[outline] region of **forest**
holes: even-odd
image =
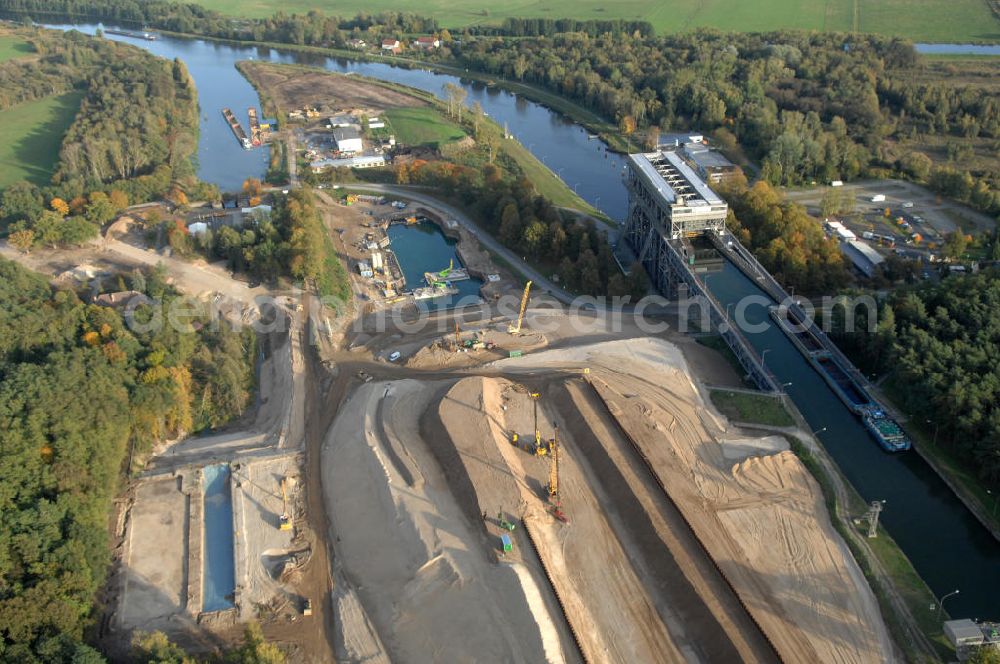
[[[229,226],[195,236],[190,235],[183,223],[164,222],[169,243],[175,252],[186,256],[198,251],[207,256],[226,260],[229,269],[269,283],[283,276],[314,285],[319,295],[333,298],[346,303],[351,297],[350,281],[343,264],[339,259],[317,209],[313,192],[306,188],[290,191],[287,196],[276,195],[271,215],[260,215],[239,230]],[[258,179],[250,178],[244,184],[244,192],[259,203],[262,185]]]
[[[180,61],[168,62],[131,46],[89,37],[76,32],[26,30],[37,58],[12,60],[0,65],[0,110],[15,104],[76,88],[84,94],[80,109],[63,139],[58,166],[50,185],[42,188],[22,181],[7,187],[0,199],[0,231],[10,231],[13,244],[23,249],[60,244],[78,244],[95,236],[99,227],[126,206],[161,197],[176,198],[186,189],[211,197],[214,193],[195,179],[191,158],[196,149],[198,129],[197,94],[185,67]]]
[[[888,375],[889,389],[907,412],[929,421],[940,445],[949,448],[984,480],[995,485],[1000,482],[1000,363],[1000,273],[995,269],[968,276],[952,276],[935,283],[923,283],[912,288],[896,291],[880,302],[874,331],[869,331],[869,322],[861,310],[853,333],[845,334],[843,308],[834,309],[834,338],[864,371]]]
[[[445,39],[446,47],[429,54],[408,53],[408,57],[421,57],[540,86],[615,120],[626,133],[691,128],[715,134],[723,148],[740,148],[762,165],[762,176],[776,186],[889,175],[909,178],[991,214],[1000,213],[1000,162],[995,157],[1000,139],[1000,105],[991,86],[961,77],[928,78],[911,44],[900,39],[868,35],[793,31],[743,34],[704,30],[658,37],[643,22],[509,19],[499,26],[466,29],[460,40]],[[405,36],[439,31],[435,20],[391,12],[341,19],[313,11],[306,15],[277,14],[269,19],[235,20],[197,6],[157,1],[111,0],[0,0],[0,15],[98,19],[224,38],[343,48],[351,37]],[[947,140],[947,149],[921,150],[921,136]],[[968,140],[978,139],[979,160],[968,154]]]
[[[196,317],[197,331],[180,332],[169,325],[143,333],[133,332],[116,310],[84,303],[73,291],[52,289],[44,279],[7,260],[0,260],[0,433],[0,523],[0,660],[12,662],[100,661],[82,639],[96,589],[102,584],[109,559],[107,518],[129,460],[138,465],[153,443],[182,433],[218,426],[238,415],[248,406],[253,379],[254,336]],[[116,287],[132,289],[169,304],[177,295],[160,269],[148,275],[138,272],[119,277]],[[153,315],[148,305],[137,308],[137,318]]]
[[[794,32],[743,34],[702,31],[643,40],[620,34],[607,34],[594,38],[580,32],[522,40],[483,39],[451,49],[467,67],[546,87],[628,126],[670,129],[689,127],[716,132],[723,148],[741,147],[762,164],[762,176],[773,184],[794,185],[808,182],[896,174],[924,182],[990,213],[1000,212],[997,170],[964,174],[952,164],[936,164],[919,150],[896,157],[889,154],[886,141],[922,134],[1000,139],[1000,107],[992,90],[980,85],[918,80],[913,73],[921,67],[912,46],[904,41],[876,36]],[[949,174],[957,170],[960,182],[949,182]]]
[[[744,179],[736,179],[719,188],[730,205],[727,227],[757,258],[779,282],[799,293],[813,295],[837,292],[849,282],[849,276],[840,247],[835,239],[827,238],[819,224],[807,214],[802,206],[785,200],[783,194],[761,179],[749,188]]]

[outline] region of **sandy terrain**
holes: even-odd
[[[188,580],[186,572],[186,553],[188,533],[188,497],[182,490],[184,479],[180,477],[168,477],[145,483],[136,490],[136,506],[132,509],[125,564],[120,623],[125,628],[156,629],[160,622],[185,609],[187,605]]]
[[[424,102],[414,97],[370,83],[357,76],[348,76],[319,70],[257,62],[242,62],[240,68],[258,89],[266,90],[278,107],[285,112],[306,107],[315,107],[328,110],[382,110],[387,108],[425,106]]]
[[[476,661],[488,652],[494,661],[562,661],[561,646],[534,585],[522,585],[521,576],[509,565],[493,564],[483,537],[456,502],[429,449],[419,434],[418,418],[436,392],[417,381],[364,384],[344,407],[327,437],[323,452],[324,489],[332,526],[337,570],[356,593],[363,611],[352,605],[350,597],[335,603],[341,634],[337,648],[339,661],[367,661],[380,641],[391,661],[434,662]]]
[[[891,646],[876,603],[857,566],[829,522],[818,486],[793,454],[779,449],[774,440],[753,447],[739,440],[720,446],[718,439],[740,439],[739,433],[727,432],[725,421],[709,409],[690,379],[682,357],[675,346],[653,339],[591,345],[587,348],[544,352],[533,357],[502,361],[501,366],[519,371],[541,366],[590,368],[590,383],[650,463],[673,500],[781,656],[785,661],[883,662],[891,657]],[[734,461],[748,452],[761,454]]]

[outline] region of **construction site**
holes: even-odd
[[[229,429],[158,448],[120,505],[114,570],[106,595],[102,637],[124,649],[135,631],[161,630],[189,648],[219,651],[252,619],[296,662],[472,661],[575,662],[878,662],[898,659],[874,595],[828,515],[820,487],[789,447],[792,440],[811,445],[811,432],[796,426],[768,430],[730,423],[713,407],[705,385],[739,387],[743,379],[721,354],[673,331],[650,335],[631,322],[613,324],[597,311],[568,313],[505,271],[502,282],[512,310],[486,302],[473,310],[437,309],[424,327],[374,325],[380,312],[364,306],[334,321],[308,298],[280,298],[257,315],[285,323],[261,336],[257,408]],[[371,216],[330,200],[321,207],[325,221],[347,253]],[[462,233],[457,250],[466,257],[484,252],[473,237]],[[487,258],[477,269],[495,270]]]

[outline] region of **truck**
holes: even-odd
[[[844,185],[843,181],[839,180],[832,180],[830,184],[831,187],[840,187]]]
[[[862,234],[863,239],[869,240],[874,239],[875,235],[872,231],[864,231]]]
[[[877,194],[871,197],[871,202],[874,203],[883,202],[886,200],[886,196],[883,194]]]

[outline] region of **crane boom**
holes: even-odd
[[[508,332],[512,334],[520,334],[524,315],[529,297],[529,292],[533,282],[529,280],[524,289],[520,305],[519,313],[516,324],[509,325]]]
[[[551,447],[551,453],[552,462],[550,466],[550,471],[548,491],[550,497],[557,505],[559,494],[559,470],[558,465],[559,461],[558,450],[558,425],[554,429],[554,435]]]
[[[291,517],[288,511],[288,505],[286,485],[287,478],[282,478],[280,484],[283,503],[283,512],[280,516],[280,521],[279,530],[290,530],[292,527]]]

